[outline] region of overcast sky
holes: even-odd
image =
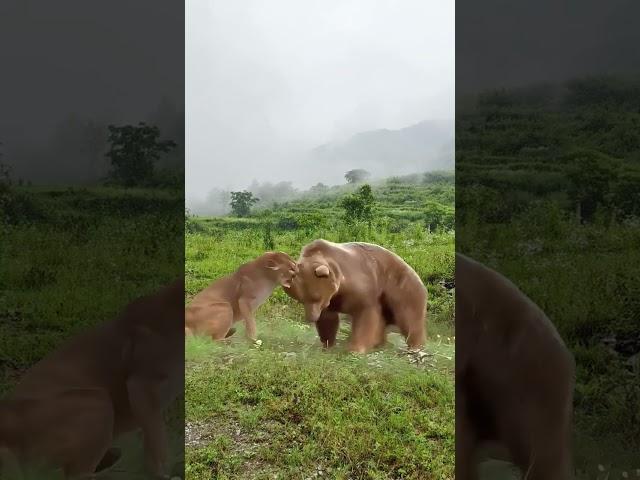
[[[632,19],[640,17],[640,3],[636,0],[483,0],[457,0],[456,31],[456,93],[460,95],[484,89],[529,85],[542,82],[561,82],[577,76],[638,73],[640,69],[640,29]]]
[[[213,187],[232,188],[246,187],[254,179],[261,181],[297,180],[290,166],[310,148],[363,131],[380,128],[397,129],[428,119],[452,119],[454,112],[455,17],[454,2],[446,0],[371,1],[367,0],[280,0],[274,3],[255,0],[190,0],[186,5],[186,195],[202,197]]]
[[[174,0],[112,0],[108,2],[88,2],[84,0],[0,0],[0,139],[4,161],[12,165],[16,178],[27,178],[41,183],[74,182],[78,172],[84,172],[89,161],[85,158],[69,158],[49,149],[59,126],[74,116],[82,121],[122,123],[135,123],[147,119],[165,97],[180,112],[184,107],[184,26],[182,5]],[[78,150],[78,145],[69,141],[68,148]]]

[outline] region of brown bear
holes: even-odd
[[[570,478],[570,438],[574,376],[574,363],[571,355],[547,316],[528,298],[502,275],[458,253],[456,259],[456,475],[457,480],[470,480],[478,477],[478,464],[482,447],[497,446],[504,449],[508,456],[501,458],[512,461],[529,480],[557,480]]]
[[[297,264],[298,272],[290,287],[283,290],[303,304],[307,321],[314,322],[323,345],[329,347],[334,346],[339,326],[339,313],[348,314],[352,320],[352,329],[349,345],[349,351],[364,353],[386,342],[386,327],[392,326],[398,329],[406,339],[409,348],[415,349],[423,347],[426,337],[426,315],[427,293],[423,283],[414,270],[397,255],[379,246],[366,243],[334,243],[320,239],[314,241],[303,248]]]

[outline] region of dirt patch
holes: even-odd
[[[269,433],[263,430],[255,430],[251,431],[241,426],[236,419],[227,419],[224,421],[214,420],[207,422],[185,422],[185,447],[190,448],[203,448],[221,436],[228,438],[232,443],[230,450],[243,457],[243,467],[242,478],[252,479],[255,472],[264,472],[266,465],[258,454],[260,447],[269,440]]]
[[[198,422],[185,422],[185,446],[195,448],[201,447],[207,445],[214,438],[214,431],[209,424]]]

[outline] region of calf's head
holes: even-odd
[[[293,280],[291,287],[285,288],[286,292],[295,299],[304,304],[306,320],[309,322],[316,322],[320,316],[321,313],[329,304],[334,295],[338,292],[340,284],[340,275],[336,266],[322,258],[304,258],[297,263],[298,273]]]
[[[298,268],[295,262],[286,253],[280,252],[269,252],[265,254],[266,268],[271,271],[271,275],[274,276],[274,280],[285,288],[290,288],[294,277],[296,276]]]

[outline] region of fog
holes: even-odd
[[[454,2],[414,0],[394,1],[341,0],[315,1],[283,0],[278,2],[195,0],[186,3],[186,186],[188,199],[203,198],[212,188],[231,189],[246,188],[253,180],[274,182],[291,181],[297,187],[305,187],[318,182],[341,183],[346,168],[366,168],[379,175],[427,170],[447,156],[453,166],[454,64]],[[429,128],[430,145],[426,147],[406,144],[407,156],[396,139],[405,135],[402,130],[420,123],[422,128]],[[369,166],[363,158],[376,142],[381,142],[398,155],[378,158]],[[321,150],[334,152],[332,158],[317,155]],[[387,129],[362,136],[358,133]]]
[[[561,81],[576,75],[624,72],[640,69],[640,31],[631,19],[638,17],[640,3],[634,0],[488,1],[460,0],[456,3],[448,1],[249,1],[189,0],[184,25],[181,1],[159,0],[88,2],[80,0],[5,0],[0,3],[0,136],[2,161],[13,165],[15,176],[44,183],[54,182],[95,181],[105,170],[103,146],[94,144],[97,130],[104,132],[106,124],[151,121],[179,143],[185,96],[187,104],[187,184],[189,195],[204,197],[211,188],[233,189],[246,187],[253,181],[293,181],[299,188],[318,182],[341,182],[344,168],[367,168],[382,176],[452,163],[454,74],[456,93],[543,81]],[[429,145],[417,142],[422,127]],[[186,30],[186,93],[185,88],[185,26]],[[402,142],[408,135],[416,141]]]
[[[108,2],[87,2],[83,0],[3,0],[0,4],[0,141],[2,145],[2,161],[12,165],[14,177],[45,184],[57,183],[94,182],[104,175],[107,167],[105,157],[107,124],[150,122],[160,126],[162,133],[183,144],[184,86],[184,12],[181,5],[172,0],[115,0]],[[173,162],[183,164],[182,151],[178,148]]]
[[[560,82],[579,76],[639,73],[640,69],[640,31],[635,20],[640,16],[640,3],[635,0],[567,0],[560,2],[556,0],[489,0],[482,2],[474,0],[457,0],[456,8],[456,94],[463,95],[485,89],[522,86],[538,83]]]

